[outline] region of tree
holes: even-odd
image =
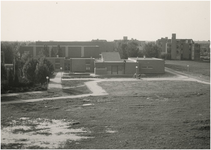
[[[138,55],[139,49],[138,48],[138,44],[137,43],[133,41],[133,42],[128,43],[127,49],[128,57],[137,57]]]
[[[50,76],[49,77],[53,75],[54,71],[54,67],[52,63],[43,56],[36,59],[32,59],[34,58],[29,59],[25,64],[23,68],[23,72],[26,79],[31,82],[36,83],[44,83],[46,80],[46,76]]]
[[[6,80],[7,80],[7,71],[4,65],[1,63],[1,81]]]
[[[127,44],[123,43],[120,43],[118,49],[119,52],[122,59],[127,59],[128,57],[127,48]]]
[[[13,62],[13,57],[14,53],[13,55],[13,49],[12,45],[8,42],[1,42],[1,51],[3,51],[5,63],[8,64],[12,64]]]
[[[160,57],[160,51],[161,53],[160,47],[157,47],[159,46],[152,44],[154,43],[149,43],[145,45],[144,50],[144,55],[147,57],[156,57],[156,58]]]
[[[44,60],[42,60],[45,65],[47,65],[47,66],[49,70],[49,76],[52,76],[54,72],[54,66],[53,65],[48,59],[44,58],[42,59]]]
[[[46,64],[45,65],[43,60],[42,59],[36,66],[36,70],[35,71],[37,83],[42,83],[42,84],[46,82],[46,76],[49,76],[50,75],[49,72],[50,74],[48,66]]]
[[[26,79],[31,82],[35,83],[36,79],[36,75],[35,72],[37,63],[38,65],[38,61],[39,60],[35,59],[32,58],[28,60],[25,64],[23,68],[23,73]]]
[[[9,85],[12,86],[14,82],[12,81],[14,81],[14,77],[13,70],[11,69],[9,69],[8,82]]]
[[[122,59],[127,59],[129,57],[137,57],[138,55],[139,50],[138,45],[135,41],[131,41],[133,42],[125,43],[120,43],[118,47],[118,50]]]
[[[138,53],[138,57],[143,57],[144,55],[144,51],[143,50],[139,50]]]
[[[57,48],[53,48],[52,46],[51,53],[52,58],[53,57],[57,57],[58,53],[58,49]]]

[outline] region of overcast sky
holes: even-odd
[[[41,2],[43,1],[31,2],[24,1],[22,2],[15,1],[11,2],[1,1],[1,41],[9,40],[12,41],[16,40],[21,41],[51,40],[58,41],[89,41],[93,39],[104,39],[112,42],[115,39],[122,39],[125,35],[130,39],[132,38],[140,40],[156,40],[162,37],[166,37],[171,38],[172,33],[176,33],[177,38],[186,38],[196,40],[210,40],[210,2],[208,1],[203,2],[191,1],[185,2],[179,1],[175,2],[169,1],[160,2],[156,1],[152,2],[136,1],[131,2],[127,1],[107,1],[103,2],[95,1],[79,1],[81,2],[67,1],[62,2],[53,1]]]

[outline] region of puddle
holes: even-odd
[[[112,130],[108,129],[107,128],[106,133],[116,133],[118,131],[114,131]]]
[[[90,103],[88,104],[84,104],[81,106],[90,106],[95,105]]]
[[[20,120],[28,120],[30,118],[26,117],[21,117]]]
[[[73,122],[69,122],[65,120],[57,120],[53,119],[53,120],[39,118],[32,120],[28,118],[24,117],[23,117],[18,120],[13,120],[8,127],[2,127],[1,132],[1,143],[4,144],[23,144],[23,148],[37,146],[45,148],[59,148],[63,146],[61,145],[64,145],[66,141],[78,141],[82,139],[93,138],[91,137],[87,137],[82,135],[85,133],[91,133],[83,128],[73,129],[71,127]]]
[[[109,129],[106,125],[106,129],[105,132],[108,133],[116,133],[118,131],[112,130],[110,127]]]

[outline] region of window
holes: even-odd
[[[86,66],[86,70],[88,71],[92,69],[88,66]]]
[[[153,67],[151,66],[143,66],[140,68],[145,69],[153,69]]]
[[[86,64],[86,71],[90,71],[91,69],[91,68],[90,64]]]
[[[56,63],[60,63],[60,59],[56,59],[55,62]]]

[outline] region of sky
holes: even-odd
[[[133,38],[139,40],[154,41],[163,37],[171,38],[172,33],[176,33],[176,38],[181,39],[206,40],[210,40],[210,1],[174,1],[176,2],[170,1],[61,1],[35,1],[31,2],[27,1],[1,1],[1,41],[51,41],[90,41],[93,39],[101,39],[111,41],[121,39],[126,35],[129,39]]]

